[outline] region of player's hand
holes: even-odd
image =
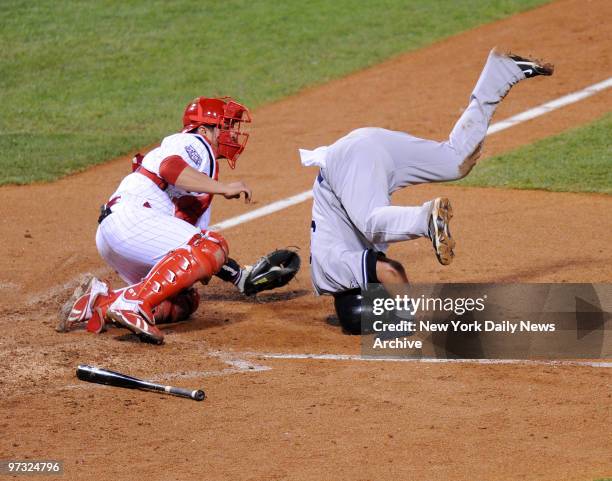
[[[226,188],[223,196],[228,199],[240,198],[243,192],[245,196],[245,202],[250,204],[252,197],[252,192],[250,188],[243,182],[239,181],[240,182],[235,182],[226,184]]]

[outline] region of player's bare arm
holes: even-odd
[[[239,198],[244,192],[245,198],[245,202],[250,203],[252,198],[252,191],[245,183],[241,181],[229,183],[224,183],[217,181],[187,165],[177,178],[175,186],[186,191],[213,194],[219,194],[228,199]]]

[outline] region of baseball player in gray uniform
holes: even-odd
[[[301,164],[320,168],[313,190],[314,198],[311,229],[311,273],[314,289],[318,295],[333,295],[339,320],[345,332],[360,333],[361,291],[370,283],[382,283],[388,291],[394,285],[409,282],[401,263],[385,257],[388,244],[427,236],[432,242],[435,254],[442,265],[449,265],[453,259],[455,243],[449,230],[452,208],[448,198],[437,198],[419,206],[391,206],[390,194],[401,188],[422,183],[458,180],[467,175],[479,157],[489,124],[497,107],[513,85],[526,78],[553,74],[553,65],[499,52],[494,49],[490,53],[465,110],[454,127],[448,140],[439,142],[417,138],[406,133],[371,127],[354,130],[331,145],[311,150],[300,149]]]

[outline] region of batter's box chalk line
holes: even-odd
[[[605,360],[597,361],[565,360],[531,360],[509,359],[447,359],[419,358],[379,357],[344,354],[318,354],[296,353],[275,353],[253,352],[234,353],[237,356],[245,358],[255,357],[259,359],[309,360],[347,361],[360,362],[381,362],[404,363],[459,364],[515,365],[536,366],[582,366],[598,368],[612,368],[612,361]]]
[[[218,370],[184,370],[173,372],[162,373],[154,376],[145,376],[149,380],[155,382],[177,379],[189,379],[211,377],[223,376],[240,373],[260,372],[270,370],[273,368],[242,358],[238,357],[230,353],[221,351],[212,351],[207,353],[210,357],[218,359],[228,366],[226,368]],[[69,389],[79,389],[100,388],[105,386],[96,384],[86,383],[80,383],[78,384],[70,384],[62,387]],[[206,360],[203,356],[203,364]]]
[[[612,361],[546,360],[480,359],[419,359],[376,357],[346,354],[318,354],[296,353],[244,352],[218,351],[209,351],[209,356],[220,360],[229,367],[219,370],[194,370],[164,373],[148,378],[154,382],[158,382],[175,379],[189,379],[222,376],[244,373],[255,373],[272,370],[274,368],[260,363],[261,359],[280,360],[307,360],[353,362],[378,362],[436,364],[472,364],[501,365],[540,366],[576,366],[596,368],[612,368]],[[88,389],[103,388],[102,384],[80,383],[62,386],[67,389]],[[258,362],[254,362],[249,358],[257,358]]]

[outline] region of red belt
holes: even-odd
[[[168,183],[154,173],[141,166],[136,168],[135,172],[145,176],[153,182],[163,191],[167,190]]]

